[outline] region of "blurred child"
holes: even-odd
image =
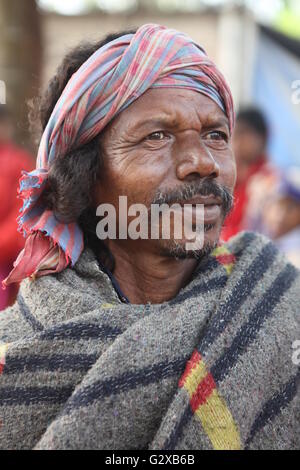
[[[300,168],[290,168],[282,178],[276,196],[266,205],[264,213],[264,220],[270,236],[274,241],[278,248],[285,252],[289,260],[295,265],[300,268]]]
[[[222,233],[222,238],[226,241],[234,235],[243,230],[249,230],[263,232],[262,217],[262,206],[266,198],[269,188],[272,188],[275,173],[268,161],[266,150],[268,135],[268,126],[265,117],[259,109],[252,107],[248,107],[239,111],[237,115],[236,124],[233,136],[233,146],[237,167],[237,180],[234,195],[234,208],[227,218]]]

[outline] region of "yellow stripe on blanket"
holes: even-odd
[[[225,245],[221,245],[223,246],[219,246],[213,250],[212,254],[220,264],[222,264],[226,271],[228,276],[230,275],[234,267],[236,260],[235,256],[230,251]]]
[[[196,416],[200,419],[203,428],[210,440],[214,449],[217,450],[241,450],[241,444],[239,432],[231,414],[223,398],[218,393],[217,389],[214,389],[211,394],[206,400],[206,402],[200,405],[195,412]]]
[[[202,358],[198,351],[194,351],[190,361],[188,361],[185,371],[180,380],[179,386],[184,388],[188,392],[190,400],[190,405],[193,412],[200,421],[204,430],[211,442],[214,449],[219,450],[241,450],[241,444],[239,431],[229,410],[226,405],[225,401],[218,393],[215,382],[210,372],[208,371]]]
[[[101,308],[107,309],[114,308],[118,305],[117,304],[111,303],[102,303],[101,306]]]

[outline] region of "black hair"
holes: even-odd
[[[92,205],[92,193],[101,173],[102,159],[100,147],[100,134],[93,139],[93,140],[79,148],[72,150],[66,155],[58,155],[50,167],[49,172],[48,186],[43,195],[46,206],[51,209],[58,220],[64,223],[78,222],[84,234],[85,245],[91,247],[98,258],[113,271],[114,261],[110,253],[96,235],[96,227],[97,221],[96,212]],[[108,35],[103,39],[94,43],[88,42],[82,43],[67,54],[64,58],[55,75],[51,80],[45,93],[31,112],[30,117],[32,127],[36,127],[36,117],[38,117],[43,131],[47,124],[55,105],[71,77],[89,57],[101,47],[114,39],[129,33],[135,33],[134,29]]]
[[[269,131],[267,121],[264,115],[260,109],[255,107],[244,107],[246,108],[241,108],[237,114],[236,119],[237,122],[242,122],[246,124],[258,134],[262,136],[263,138],[267,139]]]

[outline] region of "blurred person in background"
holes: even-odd
[[[13,142],[13,124],[11,116],[6,105],[0,105],[0,195],[1,199],[0,212],[0,280],[3,281],[13,266],[13,262],[24,245],[24,238],[17,230],[17,223],[16,218],[23,203],[16,197],[19,180],[22,170],[30,170],[33,164],[30,155],[22,149],[16,146]],[[0,310],[4,309],[15,301],[16,296],[18,289],[18,284],[7,286],[6,290],[0,290]]]
[[[265,229],[263,223],[262,208],[267,195],[272,189],[276,175],[275,171],[271,166],[268,160],[266,149],[269,131],[267,122],[262,112],[258,109],[254,107],[247,107],[238,112],[233,138],[233,147],[236,159],[237,169],[237,180],[234,193],[234,208],[227,218],[222,233],[222,238],[226,241],[241,231],[246,230],[257,231],[261,233],[265,233]]]
[[[284,252],[290,261],[298,267],[300,267],[300,168],[292,167],[282,177],[279,184],[279,187],[271,201],[266,206],[264,212],[264,219],[269,236],[273,239],[278,248]]]

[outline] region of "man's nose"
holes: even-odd
[[[200,136],[190,136],[186,139],[178,146],[177,150],[176,163],[177,163],[176,170],[177,178],[181,180],[190,180],[198,178],[208,177],[217,178],[220,173],[220,168],[213,155],[212,151],[205,145]]]

